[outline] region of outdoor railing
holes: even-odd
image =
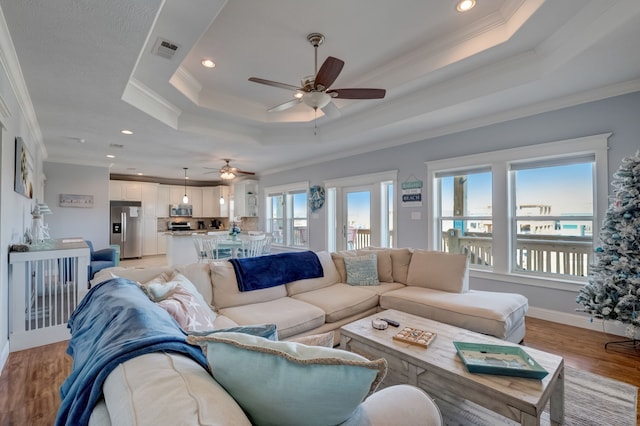
[[[523,271],[558,274],[576,276],[587,276],[589,263],[592,252],[592,243],[590,237],[527,235],[517,235],[516,269]],[[471,264],[480,265],[493,265],[493,259],[491,234],[479,233],[470,234],[460,237],[458,230],[450,230],[443,233],[443,251],[454,253],[464,253],[468,255]]]

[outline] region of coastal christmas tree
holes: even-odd
[[[620,167],[613,176],[614,197],[606,213],[600,233],[600,246],[596,248],[588,283],[579,292],[576,302],[584,306],[581,310],[599,319],[619,321],[627,325],[626,335],[635,342],[640,331],[640,151],[635,156],[624,158]]]

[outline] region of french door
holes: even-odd
[[[327,250],[334,251],[362,248],[368,246],[393,247],[394,242],[395,206],[394,188],[397,177],[397,171],[392,171],[333,180],[325,182],[327,195]]]

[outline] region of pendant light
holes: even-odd
[[[183,204],[188,204],[189,200],[187,194],[187,172],[188,168],[185,167],[184,170],[185,176],[184,181],[185,193],[182,200],[183,202]]]

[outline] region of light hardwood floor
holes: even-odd
[[[52,425],[60,402],[59,391],[60,386],[71,369],[71,359],[66,353],[67,341],[17,352],[11,353],[0,377],[0,425]],[[607,341],[620,340],[618,336],[606,335],[602,333],[531,318],[527,318],[525,345],[564,356],[566,365],[586,370],[640,387],[640,350],[627,349],[617,346],[605,350],[603,346]]]

